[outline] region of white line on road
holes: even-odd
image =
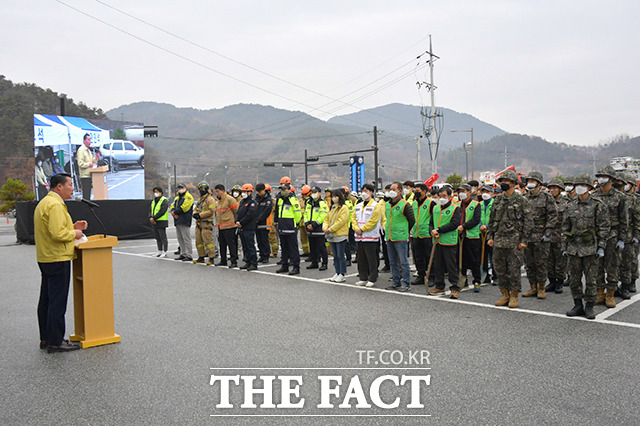
[[[110,190],[114,189],[119,186],[139,176],[143,176],[143,174],[137,174],[119,183],[109,187],[108,189]]]

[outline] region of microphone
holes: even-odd
[[[77,201],[83,202],[89,206],[90,210],[93,215],[97,220],[101,226],[103,231],[103,236],[106,237],[106,228],[103,223],[97,215],[94,210],[94,208],[99,207],[97,208],[101,207],[96,203],[92,201],[83,198],[79,196],[78,196],[74,199]]]
[[[75,201],[83,202],[93,208],[99,208],[100,206],[96,203],[92,201],[85,199],[79,196],[75,196]]]

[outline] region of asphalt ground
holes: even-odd
[[[301,275],[292,277],[275,273],[275,261],[253,272],[154,258],[155,244],[152,240],[122,241],[113,251],[115,315],[116,332],[122,336],[121,343],[53,355],[39,349],[36,313],[40,277],[33,246],[14,245],[15,236],[0,216],[0,255],[3,279],[0,286],[1,366],[0,420],[3,424],[70,423],[113,424],[414,424],[640,424],[638,406],[640,314],[639,293],[613,310],[597,306],[595,321],[565,317],[572,304],[570,293],[550,294],[546,300],[521,299],[519,310],[492,306],[499,297],[498,287],[484,286],[479,293],[462,291],[459,300],[425,295],[425,286],[414,286],[409,294],[383,290],[390,274],[382,274],[375,288],[354,287],[356,266],[349,268],[346,284],[327,282],[333,271],[307,271],[303,262]],[[234,408],[216,408],[221,401],[220,383],[210,384],[211,376],[303,376],[299,396],[305,398],[304,408],[241,408],[244,387],[231,385],[230,400]],[[355,408],[355,397],[350,408],[340,408],[352,378],[357,375],[364,386],[365,403],[373,404],[368,385],[380,376],[430,376],[429,385],[421,385],[419,399],[425,408],[406,408],[411,398],[408,385],[395,387],[389,380],[381,386],[381,399],[388,404],[399,396],[399,408]],[[320,408],[320,376],[340,375],[344,382],[333,409]],[[71,295],[67,315],[67,334],[73,333],[73,304]],[[410,356],[418,351],[429,354],[419,362]],[[276,381],[274,403],[281,402],[280,388]],[[175,250],[174,230],[170,227],[170,249]],[[522,288],[529,288],[525,276]]]
[[[137,166],[122,166],[118,173],[107,173],[109,199],[145,199],[144,188],[144,176],[145,170]]]

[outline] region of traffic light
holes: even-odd
[[[307,162],[315,162],[319,161],[319,157],[317,156],[312,156],[314,157],[309,157],[307,158]]]

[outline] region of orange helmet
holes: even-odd
[[[310,186],[305,184],[306,185],[303,185],[301,189],[301,193],[303,196],[307,195],[311,192],[311,188]]]
[[[290,192],[295,193],[295,189],[291,184],[290,187]]]
[[[254,191],[254,188],[252,184],[246,183],[248,184],[244,184],[241,189],[243,191]]]
[[[270,185],[269,184],[265,184],[265,190],[268,191],[272,191],[272,189]]]
[[[281,178],[280,183],[281,184],[291,184],[291,180],[290,177],[286,176],[285,176]]]

